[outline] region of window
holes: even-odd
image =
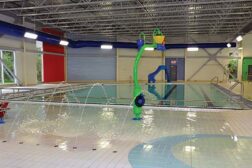
[[[0,57],[4,64],[3,65],[1,61],[0,74],[0,79],[2,84],[6,84],[15,83],[15,77],[14,79],[13,74],[15,74],[15,53],[13,51],[5,50],[0,50]]]
[[[237,59],[234,59],[230,60],[228,64],[228,68],[230,75],[229,74],[229,79],[231,79],[235,78],[236,79],[237,78],[238,66],[238,60]]]
[[[38,83],[41,83],[42,81],[42,54],[38,54],[37,57],[37,79]]]
[[[38,83],[41,83],[43,80],[43,54],[41,54],[43,51],[43,43],[40,41],[36,41],[36,47],[38,51],[38,53],[36,57],[37,57],[37,61],[36,65],[37,69],[37,79]]]

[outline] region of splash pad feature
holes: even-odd
[[[145,102],[144,94],[142,93],[142,89],[138,81],[138,67],[141,57],[143,54],[146,48],[153,48],[160,51],[164,51],[165,49],[165,37],[160,30],[161,29],[156,28],[153,32],[153,40],[152,44],[145,44],[145,35],[144,33],[140,33],[139,38],[137,41],[138,48],[139,50],[136,57],[133,69],[134,88],[133,98],[134,100],[133,110],[134,116],[134,120],[141,120],[142,110],[142,106],[144,106]]]

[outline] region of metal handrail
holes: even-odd
[[[240,88],[241,86],[240,91],[240,95],[243,96],[244,94],[244,84],[236,78],[233,74],[229,72],[229,70],[225,68],[224,70],[224,74],[227,75],[228,78],[228,80],[230,75],[232,77],[234,82],[235,82],[230,88],[229,86],[229,90],[231,90],[231,91],[237,86],[240,84]],[[231,83],[231,82],[229,79],[228,81]]]
[[[56,89],[54,88],[42,88],[38,89],[30,88],[20,88],[16,89],[10,88],[11,91],[12,89],[12,92],[6,93],[3,94],[3,93],[0,94],[0,99],[12,99],[17,98],[24,97],[31,94],[36,95],[46,94],[50,93]],[[69,89],[69,86],[62,86],[58,88],[57,89],[57,93],[64,91],[71,90],[76,90],[82,88],[86,85],[82,85],[76,84],[77,85],[72,85],[73,88]],[[3,88],[4,89],[8,89],[9,88]],[[1,90],[2,93],[2,90],[2,89],[0,89]]]
[[[212,84],[215,79],[216,79],[216,83],[218,84],[219,82],[219,78],[220,77],[216,76],[209,81],[211,82]]]
[[[236,85],[237,87],[240,83],[240,88],[241,86],[240,91],[240,95],[243,96],[244,94],[244,83],[237,80],[235,80],[235,82],[229,89],[232,91],[235,87],[236,89]]]

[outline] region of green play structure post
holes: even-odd
[[[136,97],[142,93],[142,89],[140,85],[139,86],[138,77],[138,67],[140,59],[145,50],[145,48],[156,48],[157,46],[157,44],[144,44],[141,48],[137,54],[134,65],[133,73],[134,85],[134,101]],[[135,119],[141,119],[142,109],[142,107],[135,106],[137,105],[134,102],[133,110],[134,116],[135,114]]]
[[[136,57],[133,69],[134,90],[133,96],[134,95],[133,99],[134,99],[133,111],[135,118],[133,119],[138,120],[142,119],[141,118],[142,112],[142,106],[144,105],[145,101],[141,86],[139,85],[138,78],[138,67],[140,60],[141,57],[146,48],[152,48],[163,51],[165,48],[164,44],[165,40],[165,38],[159,28],[155,28],[153,32],[153,40],[152,44],[146,44],[144,43],[145,39],[145,35],[144,33],[140,33],[138,43],[139,50]]]

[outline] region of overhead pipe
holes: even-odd
[[[136,49],[138,48],[136,43],[122,42],[114,42],[96,41],[71,41],[69,47],[75,48],[90,47],[99,47],[103,44],[109,44],[113,45],[114,48],[121,48]],[[207,48],[227,48],[227,43],[196,43],[194,44],[166,44],[165,47],[167,49],[184,49],[190,47]],[[231,47],[236,47],[236,43],[230,43],[231,45]]]
[[[23,38],[25,32],[33,32],[37,34],[38,36],[37,40],[39,41],[46,42],[46,43],[58,45],[61,39],[60,37],[38,31],[33,31],[35,30],[16,25],[1,21],[0,22],[0,34],[4,34],[17,37]],[[124,42],[118,42],[98,41],[74,41],[70,39],[65,39],[70,42],[69,43],[69,47],[73,48],[94,47],[99,47],[103,44],[109,44],[113,45],[114,48],[122,48],[133,49],[137,49],[137,45],[136,43]],[[227,43],[198,43],[194,44],[167,44],[165,45],[166,49],[184,49],[189,47],[208,48],[225,48],[227,47]],[[236,43],[230,43],[232,47],[236,47]]]
[[[99,41],[70,41],[69,47],[74,48],[91,47],[99,47],[103,44],[109,44],[113,45],[113,48],[130,48],[132,49],[137,48],[137,44],[136,43],[122,42],[115,42]]]
[[[12,24],[6,22],[0,21],[0,34],[4,34],[12,36],[17,37],[23,38],[25,33],[25,32],[29,32],[36,33],[38,36],[37,40],[40,41],[52,44],[59,44],[59,43],[61,39],[62,38],[49,34],[38,31],[34,31],[33,29],[27,28],[20,26]]]

